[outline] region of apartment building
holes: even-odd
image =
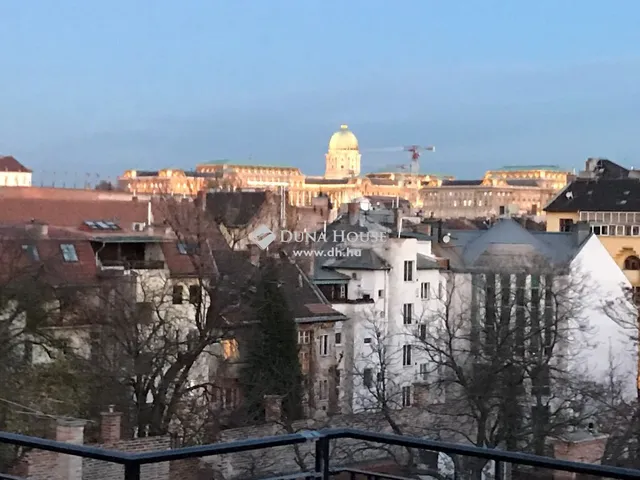
[[[340,341],[349,345],[342,360],[343,369],[349,375],[348,388],[342,389],[340,400],[343,411],[359,412],[378,408],[383,398],[399,408],[411,405],[414,392],[414,385],[427,370],[426,360],[417,346],[421,333],[427,327],[425,322],[432,310],[438,308],[437,296],[440,290],[440,275],[437,259],[432,255],[430,238],[410,232],[403,233],[401,213],[397,211],[395,224],[385,225],[370,218],[358,203],[350,203],[348,211],[323,229],[323,240],[309,247],[324,252],[315,256],[312,263],[313,281],[337,310],[351,319],[340,336]]]
[[[579,177],[564,188],[545,208],[547,220],[547,232],[561,232],[570,231],[576,222],[586,222],[598,237],[616,263],[623,271],[635,289],[640,289],[640,172],[625,168],[607,159],[591,158],[586,161],[585,170],[579,173]]]

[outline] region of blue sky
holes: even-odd
[[[329,135],[343,123],[348,123],[361,142],[364,171],[405,162],[405,154],[369,153],[365,150],[409,144],[436,144],[437,152],[423,157],[423,170],[450,173],[462,179],[479,175],[486,169],[506,164],[553,163],[579,169],[587,156],[604,156],[640,168],[640,66],[640,1],[540,0],[535,2],[476,0],[341,0],[117,0],[106,2],[79,0],[3,0],[0,4],[0,62],[0,154],[13,154],[43,177],[91,173],[113,178],[127,168],[190,167],[201,161],[229,158],[299,166],[308,174],[322,174]]]

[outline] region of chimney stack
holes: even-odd
[[[114,411],[114,406],[110,405],[107,411],[101,413],[101,422],[100,426],[101,430],[101,442],[105,444],[111,444],[120,441],[121,437],[121,427],[122,413]]]
[[[357,202],[352,202],[348,204],[348,216],[349,224],[352,225],[356,225],[359,221],[360,208],[360,204]]]
[[[402,231],[402,218],[403,218],[402,214],[402,210],[400,207],[396,207],[394,211],[394,218],[395,228],[397,233],[398,239],[401,235]]]
[[[608,439],[608,435],[601,435],[584,432],[569,432],[565,438],[557,438],[552,440],[555,459],[577,462],[595,464],[600,464],[605,451],[606,444]],[[562,472],[556,471],[553,476],[554,480],[575,480],[578,474],[567,472]]]
[[[84,429],[86,422],[83,420],[74,420],[58,419],[56,427],[56,441],[80,445],[84,444]],[[82,480],[82,472],[83,460],[81,457],[63,454],[59,454],[57,464],[58,474],[58,478],[69,480]]]
[[[48,235],[48,224],[41,222],[32,219],[30,224],[27,226],[27,230],[31,232],[36,236],[40,238],[47,237]]]
[[[589,223],[584,221],[580,221],[573,225],[573,230],[574,242],[576,246],[581,246],[591,233],[591,229]]]
[[[266,422],[278,422],[282,420],[282,403],[283,397],[279,395],[264,395],[265,418]]]

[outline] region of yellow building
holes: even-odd
[[[546,207],[547,231],[570,231],[576,222],[588,222],[593,233],[597,235],[605,247],[623,271],[634,287],[640,288],[640,172],[626,169],[608,160],[591,158],[586,161],[586,169],[580,176],[562,190]]]
[[[128,170],[119,179],[120,188],[133,192],[152,194],[194,195],[201,189],[212,187],[234,189],[286,189],[290,203],[297,206],[310,206],[313,198],[321,194],[327,195],[335,206],[366,196],[402,197],[414,206],[433,211],[425,205],[436,200],[433,191],[449,192],[446,187],[454,188],[453,178],[419,173],[395,172],[372,173],[361,176],[361,155],[358,139],[347,125],[343,125],[330,138],[325,159],[325,174],[320,177],[306,176],[298,168],[285,166],[265,165],[254,162],[242,162],[223,160],[197,165],[194,171],[168,169],[152,172]],[[467,185],[464,194],[486,195],[487,187],[502,187],[495,190],[497,197],[508,191],[519,193],[504,198],[512,203],[529,202],[520,206],[529,212],[532,203],[543,204],[560,188],[566,184],[568,173],[553,167],[533,166],[529,167],[513,167],[487,172],[485,179],[474,185]],[[442,199],[448,201],[447,216],[470,216],[474,211],[466,208],[467,202],[461,196],[460,200]],[[499,214],[499,209],[495,209],[494,214]]]

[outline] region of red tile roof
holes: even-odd
[[[16,172],[31,173],[32,171],[23,165],[12,156],[0,156],[0,171]]]
[[[32,187],[20,187],[15,187],[0,189],[0,198],[22,198],[56,200],[108,200],[131,201],[133,197],[131,193],[115,191],[109,191],[74,188],[44,187],[30,186]],[[147,200],[148,197],[139,196],[140,200]]]
[[[46,232],[40,230],[40,224],[25,224],[20,226],[0,227],[0,263],[2,267],[2,274],[0,280],[5,284],[25,276],[36,277],[52,285],[79,285],[97,282],[97,270],[95,256],[88,237],[82,233],[67,229],[44,226]],[[78,261],[65,261],[61,245],[72,245]],[[29,250],[33,246],[37,251],[37,258],[33,257]]]
[[[123,230],[132,230],[134,222],[146,223],[148,212],[148,202],[142,201],[134,201],[124,202],[120,201],[74,200],[62,200],[19,198],[3,198],[0,202],[0,225],[22,224],[33,220],[59,227],[79,227],[86,221],[110,220],[120,225]]]

